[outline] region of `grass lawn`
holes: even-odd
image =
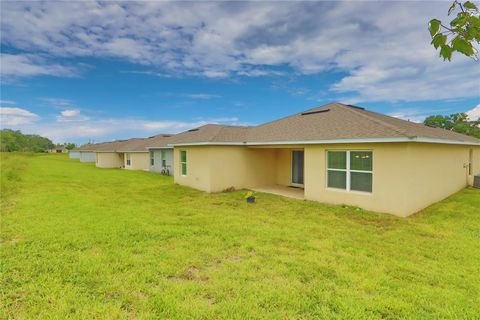
[[[257,319],[314,319],[415,318],[428,319],[449,318],[478,319],[480,312],[480,190],[467,189],[407,219],[313,202],[294,200],[267,194],[259,194],[255,205],[245,203],[242,192],[207,194],[173,184],[172,178],[146,172],[94,168],[94,164],[80,163],[63,155],[36,155],[2,154],[1,251],[0,318],[50,318],[55,319],[78,318]]]

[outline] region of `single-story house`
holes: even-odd
[[[95,149],[97,156],[97,167],[106,168],[123,168],[129,170],[149,170],[151,166],[152,161],[149,150],[145,146],[152,144],[161,143],[160,141],[170,136],[171,135],[160,134],[147,138],[133,138],[126,140],[119,140],[98,145]]]
[[[168,144],[174,148],[174,181],[179,184],[193,187],[208,192],[220,192],[231,187],[238,189],[246,188],[328,203],[358,206],[369,210],[388,213],[404,217],[414,213],[458,191],[472,183],[474,174],[480,173],[480,140],[475,138],[439,128],[434,128],[369,111],[359,107],[337,103],[332,103],[254,127],[207,125],[175,135],[175,142]]]
[[[78,148],[74,148],[69,151],[69,158],[72,159],[80,159],[80,149]]]
[[[149,156],[150,160],[149,167],[149,171],[161,173],[168,175],[173,175],[174,173],[173,151],[173,147],[168,145],[175,142],[175,136],[168,135],[162,134],[164,135],[158,135],[146,142],[146,147],[149,151]]]
[[[149,170],[149,153],[145,146],[146,140],[149,139],[141,138],[133,138],[128,140],[124,143],[120,144],[117,149],[117,153],[121,153],[124,159],[123,168],[130,170]]]
[[[67,153],[68,151],[65,147],[64,145],[60,145],[62,146],[57,146],[53,148],[48,150],[49,153]]]
[[[117,152],[118,148],[129,140],[117,140],[115,141],[102,143],[95,146],[96,160],[96,167],[103,168],[124,168],[124,154]]]
[[[80,162],[95,162],[96,160],[96,154],[94,150],[96,146],[96,144],[87,144],[82,146],[75,149],[73,150],[78,151],[79,155]]]

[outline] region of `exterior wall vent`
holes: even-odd
[[[188,130],[188,132],[194,132],[200,130],[197,128],[193,129]]]

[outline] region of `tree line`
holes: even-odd
[[[49,139],[38,135],[30,134],[24,134],[18,130],[4,129],[0,131],[0,152],[45,152],[58,146]],[[68,143],[63,146],[69,150],[75,148],[76,144]]]
[[[475,137],[480,139],[480,118],[476,120],[468,120],[467,114],[463,113],[455,113],[457,114],[446,115],[448,116],[436,115],[430,116],[425,119],[423,123],[428,126],[440,128],[456,132]]]

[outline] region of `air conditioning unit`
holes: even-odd
[[[474,176],[473,187],[478,188],[480,189],[480,174],[478,174]]]

